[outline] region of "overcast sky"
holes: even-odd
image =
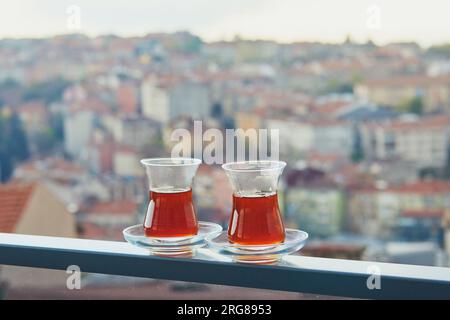
[[[369,38],[380,44],[392,41],[416,41],[426,46],[435,43],[450,42],[450,0],[380,0],[376,1],[362,0],[70,0],[3,0],[0,13],[0,37],[39,37],[74,32],[66,27],[69,16],[66,9],[73,5],[79,7],[81,12],[80,32],[92,35],[111,33],[122,35],[142,35],[150,32],[188,30],[200,35],[206,40],[229,39],[238,34],[246,38],[274,39],[285,42],[296,41],[314,41],[341,42],[349,33],[356,41],[365,41]]]

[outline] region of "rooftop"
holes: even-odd
[[[441,209],[434,209],[436,210],[429,209],[426,209],[422,210],[406,210],[401,213],[402,217],[415,218],[441,218],[445,215],[446,211]]]
[[[377,79],[373,79],[365,81],[362,85],[373,87],[387,87],[410,86],[426,86],[443,85],[441,84],[450,85],[450,76],[446,75],[437,77],[431,77],[423,75],[413,75],[411,76],[399,76],[387,78]]]
[[[292,170],[286,174],[286,180],[288,187],[302,186],[307,185],[309,189],[319,188],[317,189],[326,188],[333,188],[337,186],[337,185],[330,177],[326,175],[323,171],[312,168],[307,168],[302,170]]]
[[[401,193],[408,193],[429,194],[450,193],[450,181],[436,180],[429,181],[419,181],[413,182],[391,187],[387,189],[388,192]]]
[[[135,214],[138,208],[138,204],[135,202],[127,200],[120,200],[122,201],[104,202],[98,202],[86,208],[83,212],[90,214],[109,214],[128,215]]]
[[[34,183],[21,184],[17,183],[12,183],[4,185],[0,185],[0,232],[13,232],[16,225],[20,219],[22,214],[25,209],[29,199],[34,191],[35,185]]]
[[[435,129],[448,129],[450,126],[450,116],[446,115],[438,115],[436,116],[429,116],[418,118],[409,118],[407,119],[401,118],[391,121],[384,122],[378,123],[372,123],[367,125],[368,127],[375,128],[382,128],[386,130],[399,131],[415,131],[419,129],[424,129],[428,130]]]

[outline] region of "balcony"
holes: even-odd
[[[307,257],[296,255],[287,256],[277,265],[248,265],[236,263],[206,248],[199,249],[194,258],[166,258],[149,255],[146,250],[134,247],[125,242],[93,240],[0,233],[0,265],[7,265],[62,270],[66,270],[69,265],[76,265],[80,267],[81,272],[171,280],[252,288],[266,289],[344,297],[370,299],[450,299],[450,268],[444,268],[334,259]],[[379,285],[371,286],[371,279],[379,275]]]

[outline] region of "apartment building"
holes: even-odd
[[[168,76],[159,78],[153,77],[149,77],[144,80],[141,85],[141,90],[142,112],[145,116],[165,124],[166,123],[182,115],[189,115],[195,119],[201,118],[209,115],[210,111],[210,100],[208,87],[200,82],[193,79],[187,79],[175,76]]]
[[[450,75],[445,75],[433,77],[422,75],[416,75],[414,76],[399,76],[388,78],[374,79],[365,81],[355,87],[355,92],[358,97],[375,103],[381,105],[396,107],[409,100],[415,97],[422,97],[425,111],[432,111],[442,109],[450,112]]]
[[[429,218],[433,218],[436,214],[450,210],[450,182],[434,180],[436,181],[419,181],[403,184],[382,189],[351,190],[349,200],[349,215],[350,229],[354,232],[369,235],[382,237],[391,235],[392,231],[398,224],[400,218],[418,214],[419,212],[422,217],[428,215]]]
[[[448,161],[450,142],[450,116],[439,115],[430,117],[401,119],[389,122],[362,125],[361,129],[364,151],[367,159],[377,159],[379,160],[398,159],[416,162],[419,167],[443,167],[447,165]]]

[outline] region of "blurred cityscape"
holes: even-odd
[[[140,37],[66,35],[40,39],[5,39],[0,41],[0,231],[122,241],[122,228],[142,221],[147,199],[147,184],[144,170],[139,163],[140,158],[169,156],[174,143],[169,136],[175,128],[193,129],[193,120],[202,120],[204,128],[259,128],[278,129],[280,133],[280,159],[289,163],[281,180],[280,197],[286,226],[307,231],[312,238],[301,254],[317,256],[442,266],[449,266],[450,246],[450,45],[435,46],[425,49],[414,43],[396,43],[380,46],[370,42],[357,44],[349,37],[341,44],[302,42],[286,44],[273,41],[253,41],[237,37],[232,41],[206,42],[190,32],[151,33]],[[195,180],[195,203],[199,218],[227,226],[231,208],[231,188],[221,167],[201,165]]]

